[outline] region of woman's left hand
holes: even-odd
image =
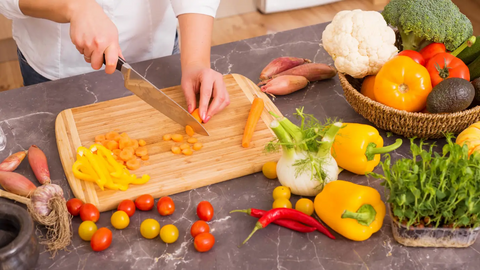
[[[191,113],[196,109],[197,94],[200,94],[199,106],[199,113],[202,120],[206,123],[211,119],[211,117],[223,110],[230,103],[229,96],[224,83],[222,74],[213,70],[208,66],[192,63],[182,67],[182,75],[181,84],[186,100],[189,112]],[[211,103],[209,101],[213,98]]]

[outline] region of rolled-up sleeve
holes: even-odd
[[[9,19],[21,19],[29,17],[25,15],[24,15],[20,9],[19,4],[19,0],[0,0],[0,13],[2,14]]]
[[[215,17],[218,7],[220,3],[220,0],[171,0],[172,7],[176,16],[187,13],[194,13],[207,15]]]

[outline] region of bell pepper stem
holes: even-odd
[[[243,210],[233,210],[228,213],[232,213],[237,212],[243,213],[247,213],[245,214],[251,215],[251,209],[247,209]]]
[[[395,143],[391,145],[379,148],[376,148],[376,144],[372,142],[367,147],[367,151],[366,149],[365,156],[366,156],[368,161],[370,161],[374,159],[375,155],[380,154],[387,153],[397,149],[402,145],[402,139],[397,139]]]
[[[470,47],[476,42],[476,37],[474,36],[472,36],[467,40],[460,46],[454,51],[450,53],[452,55],[456,57],[464,50],[467,46]]]
[[[375,220],[376,212],[374,208],[374,207],[369,204],[363,204],[355,213],[347,210],[342,214],[341,218],[351,218],[357,220],[359,224],[366,226],[368,226]]]
[[[263,227],[261,223],[257,222],[254,228],[254,229],[248,237],[243,242],[240,246],[244,245],[252,236],[254,233],[260,229],[263,229]]]

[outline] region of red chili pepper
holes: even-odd
[[[284,208],[276,208],[268,211],[260,218],[256,224],[254,229],[252,232],[242,244],[245,244],[248,240],[257,230],[262,229],[269,225],[271,223],[277,220],[284,219],[293,220],[304,223],[306,225],[314,227],[322,233],[332,239],[336,239],[322,224],[312,217],[294,209]]]
[[[282,219],[277,220],[273,221],[273,223],[286,228],[296,231],[304,233],[314,232],[317,229],[314,227],[307,226],[299,222],[292,220]],[[242,210],[234,210],[229,213],[238,212],[240,212],[245,213],[253,217],[259,218],[263,217],[266,212],[267,214],[267,211],[259,209],[249,208],[250,209]]]

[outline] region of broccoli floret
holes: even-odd
[[[387,23],[397,28],[402,38],[403,50],[419,50],[425,46],[432,42],[443,43],[449,51],[453,51],[458,47],[473,34],[473,27],[470,21],[451,0],[392,0],[386,5],[382,14]]]

